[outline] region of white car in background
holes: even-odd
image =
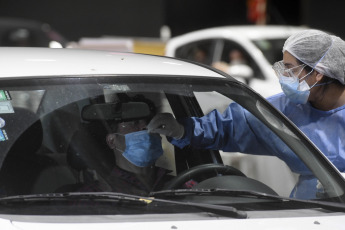
[[[235,49],[241,51],[245,58],[247,63],[252,70],[253,75],[247,76],[247,69],[238,69],[229,74],[241,81],[247,82],[249,86],[263,96],[267,97],[282,91],[281,90],[279,83],[272,68],[273,63],[282,59],[282,48],[286,39],[292,34],[299,31],[307,29],[306,27],[282,26],[225,26],[220,27],[205,29],[188,33],[180,36],[175,37],[169,40],[166,46],[166,56],[175,57],[200,62],[207,65],[211,65],[216,62],[229,62],[229,52]]]

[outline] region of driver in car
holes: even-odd
[[[120,121],[114,121],[110,123],[108,133],[105,138],[109,148],[112,149],[116,159],[116,163],[109,176],[104,181],[98,180],[83,187],[78,191],[109,191],[140,195],[146,195],[151,191],[161,188],[165,182],[169,180],[168,170],[155,166],[155,162],[163,153],[161,138],[159,134],[148,134],[146,126],[156,111],[154,103],[141,95],[137,95],[131,98],[126,95],[122,95],[121,102],[143,102],[147,104],[150,110],[151,115],[145,118],[139,119],[134,118],[130,120]]]
[[[159,134],[148,133],[146,126],[156,113],[156,107],[153,102],[142,95],[137,95],[131,98],[126,94],[117,95],[120,103],[135,102],[143,102],[148,106],[150,115],[143,118],[135,116],[130,119],[110,122],[108,132],[105,138],[108,146],[114,153],[116,163],[110,173],[106,178],[93,181],[82,187],[79,191],[90,192],[95,192],[108,191],[139,195],[147,195],[152,191],[156,191],[162,188],[173,177],[168,174],[170,170],[155,166],[157,160],[163,153],[161,138]],[[183,185],[186,189],[193,186],[197,183],[192,180]]]

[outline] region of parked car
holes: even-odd
[[[241,52],[248,67],[242,66],[233,67],[228,71],[223,70],[237,79],[247,83],[255,90],[265,97],[281,92],[280,86],[272,68],[273,63],[282,59],[282,48],[286,39],[293,33],[306,29],[305,27],[289,26],[225,26],[199,30],[171,38],[167,43],[166,48],[166,56],[175,57],[194,61],[209,65],[221,62],[226,63],[230,63],[230,54],[233,50]],[[249,65],[251,70],[247,70]]]
[[[0,61],[2,65],[0,76],[1,85],[0,97],[0,229],[7,229],[119,229],[273,229],[343,229],[345,214],[345,180],[340,173],[299,129],[262,97],[246,85],[214,69],[197,64],[172,58],[130,53],[72,49],[24,48],[0,48]],[[216,97],[224,97],[231,103],[238,103],[249,111],[285,145],[310,171],[311,177],[317,178],[321,186],[313,200],[290,197],[292,187],[284,183],[268,184],[249,175],[232,165],[224,165],[219,151],[198,149],[188,146],[182,149],[175,147],[163,136],[162,141],[163,155],[156,161],[155,166],[169,171],[168,178],[159,189],[155,189],[144,195],[138,195],[129,188],[128,192],[114,192],[118,187],[107,177],[116,167],[113,150],[109,148],[107,134],[112,134],[112,125],[143,118],[162,112],[172,113],[176,118],[203,115],[197,96],[210,93]],[[276,173],[276,169],[258,165],[259,171],[267,171],[279,181],[285,181],[288,176]],[[123,178],[120,174],[115,180],[133,181],[137,174]],[[95,191],[88,185],[107,184],[106,188]],[[136,97],[152,102],[128,101],[122,99]],[[193,179],[190,187],[184,186]]]
[[[38,47],[61,48],[66,47],[67,43],[67,39],[54,29],[47,23],[41,22],[36,20],[20,18],[0,17],[0,46],[29,47]]]

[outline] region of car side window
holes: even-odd
[[[225,96],[220,94],[220,93],[214,91],[212,92],[194,92],[196,98],[204,114],[208,114],[210,112],[215,109],[221,112],[223,112],[229,105],[232,101],[232,100]]]
[[[198,62],[204,64],[211,65],[211,64],[213,60],[214,46],[215,42],[212,38],[207,40],[198,41],[190,43],[189,43],[180,47],[176,50],[176,57],[189,60]]]
[[[244,64],[250,67],[253,73],[252,78],[264,79],[264,75],[255,61],[247,51],[239,44],[233,41],[222,39],[218,41],[221,45],[222,47],[222,51],[220,55],[220,61],[223,62],[231,64]],[[244,69],[243,71],[240,71],[243,73]]]

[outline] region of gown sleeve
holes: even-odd
[[[217,109],[202,117],[191,117],[179,121],[185,126],[185,133],[184,137],[178,140],[169,138],[169,141],[174,145],[180,148],[190,145],[194,148],[203,149],[221,150],[225,152],[238,152],[256,155],[261,155],[276,156],[285,162],[289,166],[292,171],[303,174],[309,174],[310,172],[304,164],[284,142],[252,114],[236,103],[231,103],[222,115]]]
[[[236,103],[232,103],[224,112],[223,114],[216,110],[211,111],[210,113],[200,118],[196,117],[187,118],[179,121],[185,126],[185,134],[183,138],[178,140],[171,139],[171,143],[181,148],[187,145],[190,145],[196,148],[212,149],[221,150],[229,152],[242,152],[263,155],[267,155],[268,153],[264,143],[260,143],[256,135],[253,131],[252,126],[258,126],[260,122],[247,111]],[[259,127],[253,127],[256,129]]]

